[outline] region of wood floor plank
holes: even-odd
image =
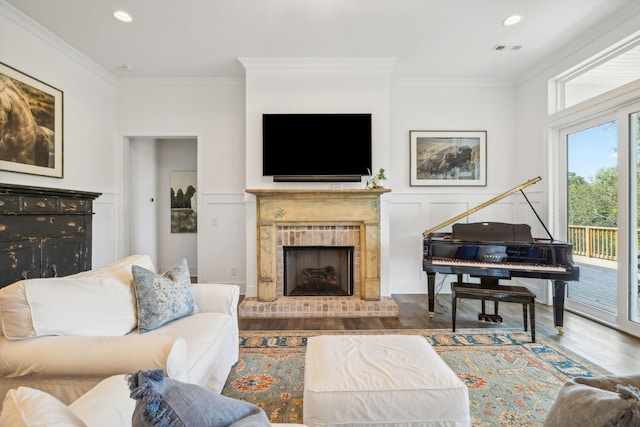
[[[536,337],[544,337],[591,361],[616,375],[640,374],[640,339],[567,311],[564,315],[564,335],[559,335],[553,324],[553,312],[551,306],[536,304]],[[396,318],[315,318],[263,319],[245,318],[239,319],[239,329],[244,330],[336,330],[419,329],[451,329],[451,303],[449,295],[438,295],[434,318],[428,318],[426,295],[420,294],[392,295],[398,305],[400,316]],[[503,318],[503,323],[499,324],[478,321],[480,301],[463,299],[458,301],[456,324],[457,332],[469,328],[523,328],[522,304],[500,303],[499,313]],[[491,303],[486,309],[491,313],[493,308]]]

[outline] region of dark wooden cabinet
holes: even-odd
[[[0,288],[24,278],[53,277],[63,276],[91,269],[92,224],[93,202],[101,193],[0,184]]]

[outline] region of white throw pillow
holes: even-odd
[[[36,389],[25,387],[17,387],[19,388],[9,390],[4,398],[2,410],[0,414],[0,427],[72,427],[76,426],[81,427],[87,427],[85,423],[70,409],[66,405],[47,393]]]
[[[130,285],[119,280],[113,273],[106,271],[98,275],[75,280],[63,278],[49,279],[37,279],[28,281],[25,289],[28,302],[30,306],[34,332],[36,336],[123,336],[136,327],[137,323],[135,296]]]
[[[113,336],[125,335],[137,326],[137,315],[135,293],[131,265],[139,265],[148,269],[154,269],[149,256],[133,255],[122,259],[104,268],[59,278],[44,278],[24,280],[0,289],[0,319],[4,336],[11,341],[38,336],[54,335]]]
[[[111,376],[103,380],[91,389],[77,399],[68,406],[72,411],[90,427],[106,427],[131,426],[132,416],[136,405],[136,401],[130,397],[130,393],[125,374]]]

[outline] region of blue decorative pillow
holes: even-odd
[[[185,383],[165,377],[163,370],[157,370],[141,371],[127,376],[131,398],[137,400],[135,409],[132,418],[132,427],[160,426],[165,427],[194,427],[198,426],[215,427],[258,427],[271,426],[264,411],[254,404],[221,395],[198,385]]]
[[[138,315],[138,328],[141,333],[155,329],[169,322],[198,312],[199,310],[192,293],[190,276],[186,258],[182,260],[161,275],[136,265],[131,266],[134,280],[137,299]]]

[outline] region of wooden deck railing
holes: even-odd
[[[569,226],[569,242],[573,244],[573,253],[582,256],[607,260],[617,260],[617,228],[611,227],[575,226]]]

